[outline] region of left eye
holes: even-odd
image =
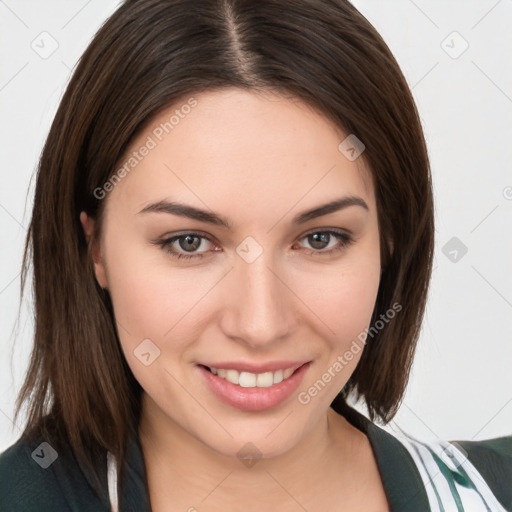
[[[179,259],[202,258],[207,251],[187,253],[199,249],[204,241],[213,245],[213,242],[207,237],[198,233],[186,233],[155,242],[156,244],[161,246],[165,251],[173,257]],[[330,230],[326,231],[317,231],[304,235],[299,241],[307,240],[313,249],[307,249],[309,254],[327,255],[342,250],[351,244],[354,240],[348,233],[339,231]],[[178,241],[179,249],[186,252],[179,252],[174,244]]]
[[[343,249],[350,245],[353,241],[353,239],[348,233],[329,230],[331,231],[320,231],[312,232],[304,236],[301,240],[307,239],[309,244],[316,250],[311,251],[310,254],[319,254],[323,255],[332,253]],[[334,245],[329,246],[329,241],[335,241]],[[327,246],[330,249],[325,250]]]

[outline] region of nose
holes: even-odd
[[[296,299],[294,294],[287,285],[283,272],[275,268],[267,251],[263,252],[254,262],[249,263],[242,258],[236,258],[234,267],[228,277],[228,297],[223,303],[222,329],[225,335],[231,338],[240,340],[254,348],[274,343],[282,338],[291,335],[296,326],[296,317],[294,306]]]

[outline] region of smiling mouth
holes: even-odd
[[[232,367],[224,369],[196,363],[195,367],[201,382],[208,387],[212,393],[225,404],[240,410],[254,412],[267,410],[278,406],[290,398],[304,379],[313,361],[302,363],[298,361],[281,361],[267,364],[265,369],[273,367],[278,369],[274,371],[268,371],[256,374],[241,369],[255,366],[248,363],[224,361],[221,365]],[[292,372],[289,376],[285,377],[283,372],[287,369]],[[237,366],[243,371],[234,370],[232,366]]]

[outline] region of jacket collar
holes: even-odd
[[[426,491],[419,472],[412,458],[406,448],[392,435],[376,425],[355,409],[349,406],[340,394],[335,399],[330,406],[356,428],[366,434],[372,447],[389,504],[391,512],[406,512],[415,511],[430,512],[430,508]]]

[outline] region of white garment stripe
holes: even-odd
[[[459,464],[459,472],[467,475],[467,480],[468,478],[477,490],[473,490],[473,494],[477,494],[480,498],[481,502],[489,510],[500,512],[506,512],[490,489],[482,476],[464,454],[460,452],[456,445],[449,443],[451,448],[451,452],[457,460],[457,464]],[[468,492],[471,490],[465,488]]]
[[[391,432],[404,446],[411,455],[417,467],[425,487],[431,508],[433,512],[455,512],[461,510],[475,512],[506,512],[490,489],[482,476],[456,445],[441,440],[437,441],[422,442],[403,432]],[[458,482],[458,478],[462,481],[469,481],[475,488],[468,487]],[[455,495],[460,499],[461,509],[457,505]],[[445,475],[442,471],[449,472],[449,476]],[[452,489],[450,483],[454,484]],[[437,496],[435,490],[439,496],[439,501]]]
[[[458,491],[457,486],[453,481],[452,483],[455,487],[455,491],[450,487],[450,483],[442,473],[431,452],[425,444],[415,441],[413,446],[420,449],[421,455],[420,455],[425,464],[430,477],[435,484],[440,496],[441,504],[451,506],[446,510],[451,510],[459,512],[463,512],[463,510],[457,506],[456,496],[460,499],[460,494]]]
[[[456,446],[444,441],[439,445],[435,445],[436,449],[440,448],[442,453],[444,452],[445,457],[443,461],[439,452],[435,452],[434,447],[425,445],[434,459],[433,451],[438,459],[433,461],[438,465],[438,469],[441,470],[440,465],[446,471],[450,471],[450,477],[454,490],[457,494],[462,505],[470,503],[474,506],[476,510],[484,510],[480,507],[485,507],[486,512],[492,512],[486,501],[480,492],[479,487],[474,480],[478,478],[487,487],[484,481],[478,473],[471,476],[466,472],[465,467],[466,458],[456,447]],[[472,485],[472,487],[468,487],[457,482],[454,476],[457,476]],[[450,456],[445,455],[449,450]],[[463,511],[463,507],[459,510]]]
[[[420,447],[408,442],[407,438],[399,439],[409,452],[413,459],[419,472],[424,485],[432,512],[444,512],[443,503],[447,504],[444,499],[444,493],[438,490],[434,482],[436,474],[429,473],[427,464],[429,460],[424,460],[420,452]]]
[[[109,499],[111,508],[111,512],[118,512],[118,504],[117,481],[117,475],[116,460],[114,455],[107,451],[107,476]]]

